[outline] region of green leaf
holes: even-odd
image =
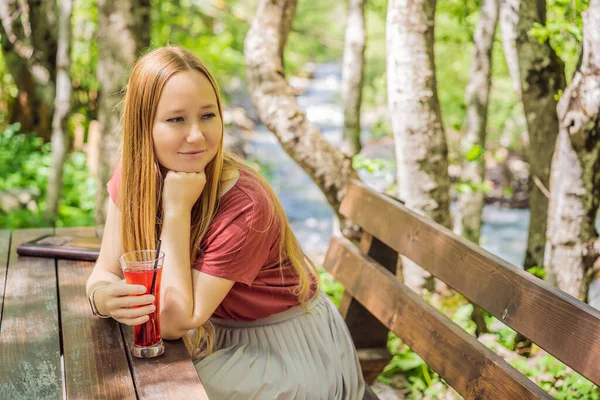
[[[479,145],[474,145],[465,155],[466,160],[471,162],[476,161],[481,159],[484,153],[484,149]]]

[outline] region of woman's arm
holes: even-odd
[[[186,334],[189,330],[197,328],[205,323],[225,297],[233,285],[233,281],[216,277],[196,271],[191,268],[189,256],[190,226],[191,212],[184,209],[178,210],[170,209],[165,211],[161,236],[161,249],[165,254],[161,285],[161,336],[166,339],[177,339]]]
[[[104,315],[109,315],[119,322],[129,325],[137,325],[146,321],[149,313],[153,311],[154,296],[147,295],[143,296],[128,296],[134,294],[145,293],[145,286],[127,284],[124,279],[119,264],[119,258],[122,252],[122,247],[120,233],[120,211],[109,199],[108,212],[99,256],[92,273],[87,281],[86,290],[88,297],[95,288],[99,288],[94,292],[94,302],[98,311]],[[138,305],[146,305],[146,307],[130,308]]]
[[[96,287],[105,286],[123,279],[123,275],[119,266],[119,258],[122,251],[119,226],[120,222],[120,212],[110,199],[108,201],[108,212],[99,255],[93,271],[87,281],[86,290],[88,297]],[[98,289],[95,294],[96,305],[100,313],[107,314],[102,301],[101,302],[102,293],[102,289]]]

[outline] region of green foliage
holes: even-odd
[[[359,155],[354,156],[352,162],[352,166],[356,171],[363,169],[371,173],[378,171],[387,170],[395,170],[395,162],[386,159],[376,158],[367,158],[360,154]]]
[[[284,57],[286,72],[297,73],[302,65],[307,61],[320,62],[326,62],[341,59],[343,50],[343,42],[345,25],[340,17],[346,14],[346,2],[332,1],[298,1],[292,29],[289,35]]]
[[[190,0],[181,0],[178,5],[166,0],[152,0],[151,17],[152,22],[151,47],[155,48],[169,44],[180,45],[189,49],[201,58],[215,76],[220,85],[224,89],[223,94],[227,99],[229,87],[245,76],[243,49],[243,40],[249,28],[248,23],[244,20],[244,16],[249,14],[242,6],[245,2],[238,1],[218,2],[214,5]]]
[[[544,280],[547,274],[547,272],[543,266],[535,266],[527,269],[527,273],[528,272],[537,277],[543,280]]]
[[[98,23],[98,14],[95,0],[76,0],[74,3],[72,21],[73,26],[71,50],[71,76],[73,84],[74,112],[81,114],[89,118],[95,118],[96,108],[96,101],[99,85],[96,73],[96,69],[98,58],[98,52],[96,39]]]
[[[596,400],[600,399],[600,389],[591,382],[583,377],[579,374],[567,368],[564,364],[548,354],[543,355],[532,360],[519,359],[511,363],[514,367],[518,369],[525,375],[532,378],[543,389],[547,391],[556,399],[572,400],[577,399],[585,399]]]
[[[12,229],[34,227],[50,226],[50,221],[43,219],[43,211],[45,204],[47,184],[51,165],[51,143],[43,143],[42,139],[32,134],[19,133],[19,125],[15,124],[8,127],[0,136],[0,177],[0,191],[5,191],[17,188],[38,188],[41,194],[38,203],[38,210],[19,209],[8,212],[0,211],[0,227]],[[56,226],[88,226],[94,224],[95,189],[95,181],[87,172],[85,153],[73,152],[65,162],[63,184],[63,192],[56,222]]]
[[[344,290],[343,286],[332,277],[324,268],[320,268],[318,269],[320,280],[320,289],[330,297],[336,306],[338,306],[343,294]]]
[[[538,39],[541,44],[548,41],[557,54],[565,63],[565,70],[567,79],[570,79],[575,69],[579,55],[583,34],[581,13],[586,10],[589,4],[589,0],[547,0],[547,23],[544,25],[537,23],[529,33]]]
[[[491,189],[484,183],[479,183],[462,181],[458,181],[456,185],[456,189],[458,193],[473,193],[477,192],[488,193]]]

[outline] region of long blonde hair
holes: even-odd
[[[150,52],[139,59],[133,67],[125,93],[121,123],[123,132],[122,169],[122,183],[120,191],[120,207],[122,214],[121,237],[124,252],[142,249],[154,249],[160,236],[162,212],[162,178],[152,142],[152,129],[159,100],[164,86],[168,79],[178,72],[195,69],[206,76],[215,91],[219,113],[223,122],[220,93],[216,80],[201,61],[195,55],[183,48],[175,46],[167,46]],[[304,305],[309,298],[313,282],[318,282],[316,268],[312,261],[304,255],[291,229],[281,204],[267,182],[257,171],[245,164],[235,156],[224,151],[223,136],[215,158],[205,168],[207,180],[204,190],[191,210],[190,263],[193,264],[197,257],[202,239],[206,233],[217,210],[224,179],[237,169],[253,176],[273,204],[272,220],[280,229],[280,258],[282,266],[287,258],[299,276],[299,283],[292,293],[298,297],[300,304]],[[214,336],[212,326],[208,322],[191,335],[184,336],[184,341],[192,357],[209,354],[213,348]]]

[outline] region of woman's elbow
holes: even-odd
[[[206,322],[208,318],[193,318],[188,321],[179,321],[163,325],[161,323],[161,335],[163,339],[168,340],[177,340],[181,338],[187,334],[191,330],[197,329],[201,326]]]
[[[186,333],[182,331],[168,330],[162,330],[161,328],[161,335],[162,339],[169,340],[177,340],[182,338],[185,334]]]

